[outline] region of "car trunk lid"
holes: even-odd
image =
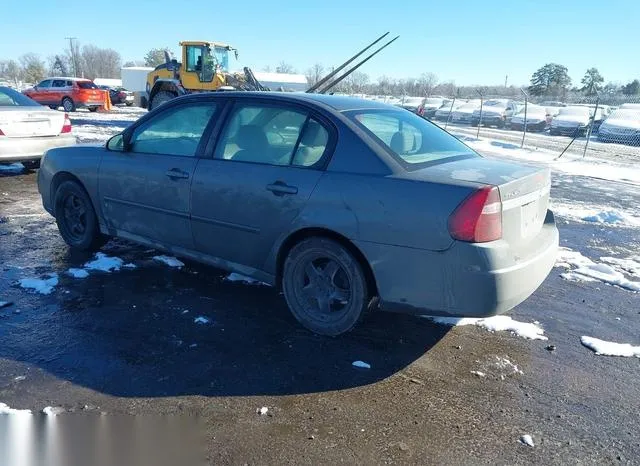
[[[550,169],[479,157],[470,157],[443,163],[409,173],[407,177],[428,181],[455,184],[474,185],[478,187],[487,186],[494,186],[498,188],[502,205],[502,238],[511,244],[516,245],[528,242],[540,232],[548,209],[550,189]]]
[[[65,114],[57,111],[36,107],[29,110],[25,109],[5,108],[0,107],[0,129],[6,137],[14,138],[56,136],[61,133],[65,118]]]

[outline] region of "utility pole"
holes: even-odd
[[[507,87],[508,79],[508,75],[505,75],[505,82],[504,86],[505,88]]]
[[[73,70],[73,77],[77,77],[78,68],[77,63],[77,59],[74,48],[73,43],[74,40],[77,40],[77,37],[65,37],[65,39],[69,41],[69,47],[71,55],[71,58]]]

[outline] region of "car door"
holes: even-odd
[[[164,110],[141,122],[134,128],[126,131],[122,151],[108,151],[102,159],[99,172],[99,195],[104,217],[109,228],[116,230],[120,236],[156,242],[163,245],[188,249],[193,249],[190,219],[190,188],[198,156],[201,152],[200,142],[207,127],[218,107],[214,102],[203,101],[168,106]]]
[[[43,80],[28,93],[29,97],[41,104],[48,105],[52,104],[50,97],[50,93],[52,82],[49,78],[48,80]]]
[[[261,270],[276,240],[300,214],[323,173],[322,169],[330,150],[330,141],[335,139],[329,125],[320,121],[304,109],[245,99],[241,99],[234,106],[219,137],[213,158],[201,159],[198,163],[192,187],[192,230],[196,249],[217,258]]]
[[[51,87],[49,93],[49,102],[61,104],[63,98],[65,94],[66,86],[66,80],[62,79],[53,79]]]

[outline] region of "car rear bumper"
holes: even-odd
[[[419,250],[394,246],[365,243],[357,243],[371,264],[380,296],[381,309],[419,314],[461,317],[487,317],[507,312],[528,298],[542,283],[548,275],[556,260],[559,236],[552,211],[548,211],[547,216],[539,234],[531,240],[531,252],[522,258],[503,241],[475,244],[456,242],[450,249],[440,252]]]
[[[612,143],[616,143],[634,145],[640,145],[640,135],[630,134],[619,134],[607,133],[599,132],[598,136],[598,140],[603,142]]]
[[[546,122],[542,122],[538,123],[528,123],[527,126],[527,131],[544,131],[547,127],[547,126]],[[514,130],[523,131],[524,129],[524,124],[522,123],[517,123],[511,122],[510,125],[510,129]]]
[[[488,126],[500,126],[505,124],[505,119],[500,116],[492,116],[482,115],[482,119],[480,120],[479,116],[473,116],[471,119],[471,123],[475,125],[479,124],[481,120],[483,125]]]
[[[40,159],[45,152],[50,149],[64,146],[75,145],[77,141],[76,137],[71,134],[64,134],[56,136],[20,138],[12,138],[4,137],[0,138],[0,162],[16,162]]]

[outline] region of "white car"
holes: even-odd
[[[60,112],[41,105],[13,89],[6,87],[0,87],[0,163],[7,162],[21,162],[28,167],[36,167],[45,151],[49,149],[76,144],[76,137],[71,134],[71,123],[66,113]]]
[[[636,107],[625,107],[626,104],[619,109],[613,112],[601,125],[599,129],[598,136],[599,140],[605,142],[614,142],[635,145],[640,145],[640,104]]]
[[[527,131],[545,131],[548,125],[549,111],[544,107],[531,104],[527,106],[526,113],[526,127]],[[511,119],[509,129],[523,131],[525,126],[525,110],[523,106]]]
[[[421,104],[418,108],[417,113],[425,118],[429,119],[434,118],[436,111],[445,103],[451,102],[451,100],[440,97],[427,97],[429,98],[424,98]]]
[[[399,106],[414,113],[417,113],[418,109],[422,103],[423,99],[422,97],[403,97],[398,105]]]
[[[501,128],[508,125],[513,115],[519,111],[524,105],[509,99],[489,99],[483,103],[482,110],[479,108],[473,112],[471,123],[472,126],[477,126],[481,124],[485,126],[494,126]]]
[[[464,124],[470,124],[472,120],[473,114],[475,111],[480,109],[480,101],[473,101],[464,104],[459,107],[452,112],[451,118],[451,122],[455,123]]]
[[[594,116],[595,106],[579,105],[575,105],[561,108],[557,116],[554,117],[550,127],[550,131],[551,135],[562,135],[573,136],[586,134],[590,122],[593,118],[593,132],[597,131],[599,126],[609,113],[609,107],[605,106],[599,106],[597,111]]]
[[[465,100],[456,100],[452,105],[451,101],[443,104],[440,108],[437,109],[434,115],[434,119],[441,121],[446,121],[450,118],[450,114],[456,111],[461,107],[469,103]]]

